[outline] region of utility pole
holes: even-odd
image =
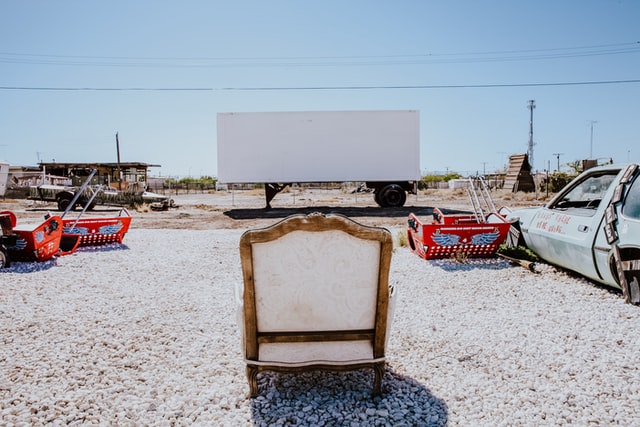
[[[598,121],[592,120],[590,120],[590,154],[589,159],[593,159],[593,125],[596,123],[598,123]]]
[[[528,100],[528,107],[530,110],[530,123],[529,121],[530,128],[529,132],[528,153],[528,159],[532,170],[534,170],[534,161],[533,148],[534,144],[533,139],[533,111],[535,108],[535,100]]]
[[[557,159],[557,170],[559,173],[560,169],[560,164],[559,159],[561,154],[562,155],[565,153],[553,153],[554,157],[555,155]]]
[[[501,170],[506,171],[507,167],[505,161],[504,162],[504,157],[510,153],[506,152],[500,151],[502,152],[498,152],[498,154],[501,154],[500,165]]]
[[[118,184],[118,189],[122,191],[122,177],[120,163],[120,147],[119,143],[118,132],[116,132],[116,139],[117,159],[117,164]]]

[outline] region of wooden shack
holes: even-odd
[[[531,167],[529,163],[527,154],[517,154],[509,156],[509,167],[505,178],[504,189],[513,192],[535,192],[535,183],[531,171]]]
[[[138,162],[104,163],[63,163],[55,162],[51,163],[39,163],[40,167],[48,174],[70,178],[72,186],[78,186],[82,184],[94,169],[98,171],[92,180],[92,184],[103,184],[118,189],[125,190],[129,187],[133,186],[142,189],[146,188],[148,180],[148,169],[151,167],[160,167],[160,165],[156,165]]]

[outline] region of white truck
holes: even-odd
[[[415,194],[420,174],[419,112],[414,110],[392,110],[388,111],[345,111],[217,113],[217,150],[219,182],[229,184],[264,183],[267,209],[274,196],[289,184],[315,182],[362,182],[373,192],[375,200],[381,207],[399,207],[404,205],[407,193]]]

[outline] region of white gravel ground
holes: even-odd
[[[260,376],[261,397],[249,399],[234,311],[234,287],[241,279],[238,245],[241,230],[182,230],[132,229],[125,238],[125,245],[81,250],[72,255],[39,264],[15,263],[8,271],[0,272],[0,420],[2,425],[233,425],[422,425],[498,426],[503,425],[640,425],[640,308],[625,304],[619,295],[544,265],[538,275],[496,259],[459,263],[422,260],[402,247],[395,249],[390,279],[400,291],[388,353],[388,367],[381,398],[369,398],[373,374],[366,370],[353,373],[312,373],[300,376],[267,373]]]

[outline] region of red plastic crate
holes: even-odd
[[[64,227],[64,236],[68,237],[77,236],[78,240],[78,246],[91,246],[112,243],[122,243],[124,236],[128,232],[131,221],[131,217],[127,210],[123,209],[117,217],[105,217],[70,219],[63,219]]]
[[[15,241],[12,245],[8,247],[9,258],[13,261],[44,261],[50,259],[58,253],[60,246],[62,234],[62,219],[58,216],[48,216],[42,223],[36,224],[16,224],[15,214],[9,211],[0,212],[0,216],[8,220],[3,221],[3,233],[7,234],[11,234],[15,236]]]
[[[477,257],[490,257],[494,256],[498,248],[507,238],[511,224],[498,214],[491,214],[489,218],[480,223],[474,214],[459,214],[445,215],[438,209],[434,209],[434,221],[430,223],[422,223],[412,212],[408,218],[408,242],[412,252],[425,259],[447,258],[456,256]]]

